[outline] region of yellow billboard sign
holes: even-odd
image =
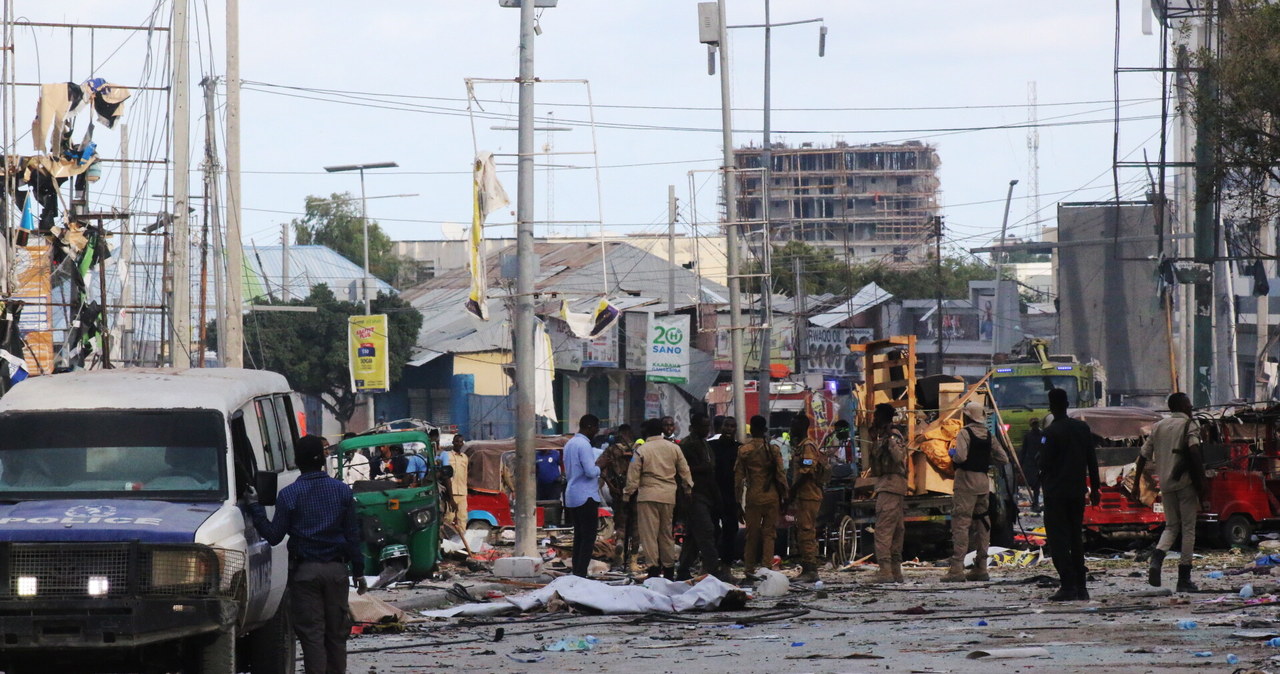
[[[349,366],[353,392],[359,393],[384,392],[389,389],[388,317],[384,314],[377,315],[356,315],[349,318],[348,332]]]

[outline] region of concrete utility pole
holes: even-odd
[[[762,275],[759,283],[761,308],[760,363],[757,390],[760,416],[770,419],[771,368],[772,360],[772,271],[771,190],[772,152],[771,129],[771,43],[770,0],[764,0],[764,67],[761,164],[762,170],[761,177],[762,213],[763,217],[761,249]]]
[[[733,414],[739,417],[738,440],[745,441],[750,413],[746,410],[743,341],[742,337],[740,275],[740,250],[736,194],[737,190],[732,127],[732,108],[729,48],[725,0],[699,3],[700,41],[715,46],[719,54],[722,125],[723,165],[723,193],[726,205],[726,267],[730,298],[729,329],[731,357],[731,377]]]
[[[1197,120],[1194,153],[1195,172],[1193,257],[1196,262],[1208,265],[1212,271],[1216,248],[1217,202],[1215,185],[1213,181],[1215,161],[1211,130],[1205,121]],[[1194,347],[1192,370],[1192,401],[1195,406],[1200,407],[1216,402],[1213,397],[1213,336],[1213,284],[1211,277],[1197,281],[1194,285],[1193,341]],[[1200,46],[1212,49],[1213,15],[1212,10],[1197,28],[1200,39]],[[1200,70],[1199,88],[1211,99],[1217,99],[1217,88],[1208,70]]]
[[[220,359],[225,367],[243,368],[243,249],[241,239],[240,100],[241,88],[239,58],[239,0],[226,0],[226,63],[227,71],[226,106],[227,222],[225,236],[227,279],[225,290],[225,342],[221,334],[219,343]],[[220,333],[224,330],[220,321]]]
[[[172,62],[171,93],[173,97],[172,156],[174,161],[173,190],[173,222],[171,264],[171,307],[170,364],[176,368],[190,368],[190,355],[190,291],[191,287],[189,223],[190,207],[189,184],[189,43],[187,14],[188,0],[175,0],[173,10],[171,41]]]
[[[282,301],[287,302],[291,300],[289,285],[291,279],[290,270],[290,261],[289,248],[290,242],[289,223],[282,223],[282,257],[281,262],[282,266],[281,285],[281,289]]]
[[[1001,332],[1000,325],[1001,321],[1002,279],[1002,270],[1005,254],[1002,250],[993,253],[995,265],[995,279],[993,317],[992,322],[992,342],[991,351],[993,364],[999,349],[999,341],[996,336]],[[1013,189],[1018,183],[1017,178],[1009,181],[999,243],[997,247],[1003,247],[1006,243],[1008,221]]]
[[[131,218],[122,218],[121,223],[121,233],[120,252],[117,262],[117,274],[120,281],[120,304],[127,309],[122,311],[120,322],[120,339],[116,341],[118,352],[117,360],[123,365],[134,364],[132,343],[134,319],[133,310],[133,286],[131,276],[131,266],[133,259],[133,235],[130,229]],[[120,168],[121,213],[129,213],[131,191],[129,163],[129,124],[120,123],[120,156],[122,160]]]
[[[224,248],[221,221],[220,183],[222,168],[218,160],[216,145],[216,120],[215,109],[216,79],[208,76],[200,83],[204,87],[206,124],[205,171],[204,197],[206,217],[206,234],[205,243],[211,242],[213,251],[214,300],[218,347],[220,351],[225,349],[227,335],[223,265],[224,261]],[[205,314],[207,306],[206,275],[202,261],[201,298],[201,366],[206,348]],[[221,356],[219,361],[224,368],[228,365]]]
[[[765,32],[764,43],[763,124],[761,163],[763,219],[761,253],[763,272],[760,283],[761,318],[760,363],[758,382],[759,413],[767,419],[770,415],[771,346],[773,313],[772,308],[772,268],[771,195],[772,149],[771,134],[771,33],[773,27],[823,22],[822,18],[773,23],[770,16],[770,0],[764,0],[765,23],[729,26],[729,28],[763,28]],[[824,56],[827,30],[824,24],[819,31],[819,57]],[[795,231],[790,236],[795,240]]]
[[[521,0],[519,54],[517,216],[517,269],[514,346],[516,401],[516,455],[515,478],[516,504],[513,512],[516,536],[514,554],[518,557],[533,557],[537,555],[535,460],[536,415],[535,410],[536,363],[534,297],[538,265],[534,247],[534,154],[535,150],[534,103],[535,72],[534,67],[535,27],[535,0]]]
[[[675,262],[676,258],[675,247],[675,232],[677,216],[677,203],[674,184],[668,186],[668,209],[669,213],[668,236],[668,260],[669,264],[668,273],[668,314],[674,314],[676,309],[675,291],[676,281]]]

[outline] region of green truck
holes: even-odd
[[[1052,388],[1060,388],[1067,391],[1072,408],[1093,407],[1105,403],[1105,371],[1099,363],[1079,363],[1075,356],[1047,355],[1043,341],[1032,344],[1031,355],[1014,362],[997,365],[990,374],[989,386],[1011,442],[1018,448],[1033,419],[1041,419],[1048,414],[1047,395]]]

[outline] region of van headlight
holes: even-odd
[[[412,524],[415,528],[425,528],[431,525],[435,520],[435,513],[433,508],[428,507],[415,510],[409,513],[409,517]]]
[[[190,589],[194,587],[215,587],[219,576],[217,558],[210,549],[164,549],[156,550],[151,553],[151,565],[150,584],[153,589]]]

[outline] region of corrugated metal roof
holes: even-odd
[[[590,312],[606,289],[608,298],[621,310],[650,306],[665,311],[670,266],[666,260],[625,243],[609,242],[605,244],[604,267],[599,242],[535,243],[535,251],[540,257],[541,273],[535,287],[543,293],[543,310],[549,312],[558,311],[560,299],[569,299],[571,311]],[[470,353],[510,348],[511,342],[508,312],[504,301],[491,298],[489,302],[489,321],[482,321],[462,309],[469,292],[470,275],[467,269],[456,269],[406,290],[400,295],[423,314],[423,325],[410,358],[410,365],[421,365],[445,353]],[[698,302],[723,302],[728,289],[704,278],[699,286],[699,277],[688,269],[676,267],[676,306],[681,307]],[[487,257],[490,291],[500,290],[500,262],[502,256],[515,254],[513,245]]]
[[[862,288],[852,297],[827,312],[809,318],[810,323],[819,327],[830,328],[852,317],[876,306],[892,298],[893,296],[873,282],[868,284]]]
[[[536,286],[540,291],[558,295],[619,298],[627,296],[652,297],[666,303],[670,265],[665,259],[623,242],[606,242],[603,257],[600,242],[535,242],[535,253],[540,256],[540,274]],[[727,288],[710,280],[700,278],[690,270],[677,266],[675,270],[676,303],[723,302],[728,293]],[[465,288],[469,286],[470,275],[467,269],[454,269],[405,291],[403,296],[411,301],[421,290],[446,287]],[[490,287],[496,287],[500,279],[500,262],[503,255],[515,255],[515,246],[509,246],[486,258]]]
[[[289,277],[287,286],[292,299],[306,298],[313,286],[322,283],[328,285],[338,299],[353,302],[360,301],[360,279],[364,276],[362,267],[354,263],[328,247],[320,245],[290,245],[289,250]],[[283,263],[281,246],[250,246],[245,249],[245,263],[257,273],[266,287],[262,291],[269,290],[277,300],[281,299]],[[371,293],[395,294],[397,290],[384,281],[371,276],[369,283]]]

